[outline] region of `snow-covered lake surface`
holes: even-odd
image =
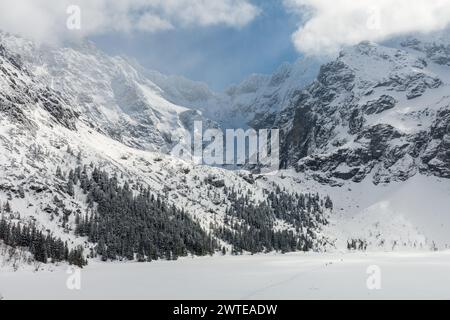
[[[399,298],[412,299],[450,299],[450,252],[427,253],[353,253],[266,255],[231,257],[186,258],[175,262],[133,263],[92,263],[81,271],[81,290],[69,290],[67,286],[68,275],[66,268],[60,267],[51,272],[47,271],[34,273],[30,271],[8,272],[4,271],[0,272],[0,293],[4,299],[243,299],[247,300],[258,299],[395,299]],[[379,267],[381,290],[368,290],[367,281],[372,276],[366,272],[372,266]]]

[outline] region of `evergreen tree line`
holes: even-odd
[[[347,249],[349,250],[362,251],[366,251],[368,245],[366,240],[358,239],[351,239],[347,241]]]
[[[100,256],[104,261],[109,260],[123,259],[143,261],[152,261],[160,258],[173,259],[190,254],[202,256],[213,253],[220,248],[213,236],[232,245],[232,253],[237,254],[245,251],[253,253],[276,251],[286,252],[315,250],[319,243],[315,232],[328,223],[324,213],[326,209],[333,209],[333,203],[329,197],[321,199],[318,194],[292,194],[278,188],[274,191],[265,194],[265,200],[256,203],[252,201],[251,194],[242,194],[241,190],[224,188],[229,205],[222,225],[210,224],[210,234],[206,233],[197,222],[182,210],[168,205],[164,197],[155,195],[147,188],[140,184],[133,184],[127,181],[120,185],[117,175],[111,175],[91,165],[76,168],[70,171],[66,180],[68,194],[74,195],[76,185],[87,196],[88,214],[76,214],[76,236],[87,236],[89,241],[97,245],[91,253],[91,257]],[[290,230],[276,228],[276,220],[293,226]],[[56,174],[64,178],[59,169]]]
[[[18,223],[7,222],[3,217],[0,221],[0,239],[7,245],[13,248],[23,248],[31,253],[35,261],[41,262],[45,264],[49,262],[55,263],[56,262],[66,261],[73,265],[76,265],[80,267],[87,265],[87,262],[83,254],[83,248],[80,247],[69,250],[67,242],[64,242],[60,239],[49,235],[45,235],[40,231],[38,231],[34,225],[29,226],[22,226]]]
[[[110,260],[123,259],[143,261],[150,261],[162,258],[171,260],[190,254],[201,256],[214,253],[218,246],[215,240],[202,229],[197,221],[192,220],[189,215],[173,206],[169,206],[161,196],[156,196],[148,189],[137,183],[131,187],[127,181],[121,186],[116,175],[110,177],[109,174],[96,168],[88,168],[84,166],[71,171],[68,176],[67,187],[68,193],[73,194],[74,186],[79,186],[87,197],[89,211],[86,215],[76,214],[76,235],[88,237],[89,241],[96,244],[95,250],[90,254],[94,257],[98,255],[105,261]]]
[[[255,204],[247,194],[242,194],[234,189],[224,189],[231,204],[228,208],[224,220],[224,226],[218,227],[213,227],[216,236],[233,245],[232,253],[236,254],[245,251],[253,253],[276,251],[286,252],[314,250],[317,244],[315,231],[328,223],[324,214],[324,208],[331,209],[333,205],[328,196],[322,201],[318,195],[304,194],[290,194],[278,188],[273,192],[267,194],[266,200]],[[293,230],[276,230],[275,223],[277,219],[293,226]]]

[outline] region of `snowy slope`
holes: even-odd
[[[127,145],[146,150],[161,150],[168,152],[186,131],[185,126],[190,124],[190,116],[182,115],[192,111],[186,107],[177,105],[165,99],[163,90],[140,71],[140,67],[132,65],[127,59],[120,57],[110,57],[98,50],[90,42],[84,42],[61,48],[49,47],[38,47],[30,41],[4,33],[0,33],[0,40],[11,53],[19,55],[25,66],[35,77],[37,81],[45,84],[53,90],[60,92],[68,101],[73,109],[79,113],[81,119],[95,130],[103,133]],[[202,119],[201,115],[195,111],[191,117]]]
[[[348,181],[344,182],[342,186],[332,186],[325,184],[317,183],[313,177],[291,170],[287,170],[267,181],[261,181],[262,185],[275,183],[289,190],[325,194],[329,194],[334,203],[334,212],[330,219],[330,224],[324,232],[335,241],[336,248],[345,249],[349,239],[363,239],[367,241],[370,251],[393,251],[426,250],[432,248],[442,250],[450,247],[450,217],[448,209],[450,205],[450,184],[448,180],[419,174],[405,182],[395,182],[379,185],[374,185],[370,177],[359,183]]]

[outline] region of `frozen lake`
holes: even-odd
[[[89,266],[82,270],[78,279],[77,273],[71,275],[67,273],[67,268],[59,267],[54,270],[35,273],[30,271],[8,272],[4,271],[0,272],[0,293],[4,299],[234,299],[392,299],[400,298],[411,299],[450,299],[450,252],[428,253],[418,253],[352,253],[267,255],[228,257],[186,258],[173,262],[163,261],[143,264],[137,263],[106,263],[91,262]],[[81,287],[77,291],[78,283]]]

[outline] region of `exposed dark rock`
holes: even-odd
[[[293,102],[293,107],[282,112],[277,118],[277,125],[282,129],[282,168],[292,167],[301,172],[308,172],[321,183],[329,179],[361,181],[373,172],[373,182],[377,184],[408,179],[419,171],[445,177],[450,176],[449,146],[450,136],[449,129],[450,107],[445,107],[436,114],[436,120],[430,129],[425,127],[420,131],[414,131],[410,134],[403,132],[389,124],[382,124],[369,125],[368,115],[380,114],[397,107],[398,102],[394,95],[383,93],[377,96],[377,91],[406,92],[406,101],[422,96],[428,90],[442,86],[442,81],[422,70],[428,66],[424,59],[411,60],[411,72],[391,72],[384,81],[373,82],[357,79],[353,69],[342,60],[346,57],[346,52],[336,61],[323,66],[316,81],[300,93]],[[359,54],[397,62],[399,70],[405,67],[406,55],[400,51],[393,57],[376,51],[376,45],[363,44],[355,51]],[[433,112],[425,110],[409,114],[411,118],[433,118]],[[421,46],[419,42],[409,42],[409,46]],[[366,95],[372,98],[363,104],[358,102],[362,99],[367,100]],[[340,134],[347,131],[350,136],[343,138]]]
[[[213,176],[209,176],[209,177],[205,179],[205,181],[206,183],[211,185],[217,188],[221,188],[225,187],[225,181],[223,179],[219,179],[219,178]]]
[[[360,110],[360,109],[355,108],[355,109],[351,114],[349,121],[349,133],[351,134],[355,134],[361,131],[365,122],[365,119]]]
[[[397,102],[392,96],[384,95],[382,95],[378,100],[370,101],[363,106],[363,110],[364,109],[366,114],[370,115],[371,114],[378,114],[390,109],[394,108]]]

